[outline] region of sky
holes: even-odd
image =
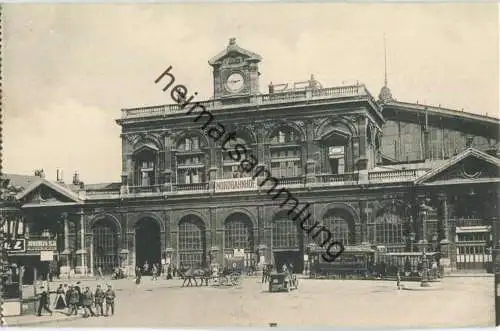
[[[197,101],[212,96],[212,71],[207,61],[227,46],[229,38],[235,37],[239,46],[261,55],[263,59],[260,65],[262,92],[266,92],[268,83],[290,83],[307,80],[311,74],[325,87],[359,82],[365,84],[375,97],[384,83],[384,34],[386,35],[388,84],[394,97],[400,101],[424,103],[498,117],[499,93],[499,9],[496,3],[463,4],[373,4],[311,3],[279,4],[261,3],[257,4],[150,4],[146,5],[6,4],[3,11],[4,26],[3,61],[3,168],[4,173],[33,174],[33,169],[44,169],[48,179],[55,179],[57,168],[63,169],[66,182],[71,181],[72,174],[76,169],[85,183],[119,182],[121,171],[121,149],[120,128],[114,121],[122,115],[119,109],[171,103],[171,98],[152,82],[170,65],[177,80],[198,93]]]

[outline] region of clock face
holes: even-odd
[[[228,78],[225,85],[226,85],[226,89],[230,92],[238,92],[242,90],[244,86],[244,80],[243,76],[239,73],[232,73]]]

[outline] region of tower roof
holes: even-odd
[[[248,61],[253,61],[258,62],[262,60],[261,56],[257,54],[242,48],[236,44],[236,38],[230,38],[228,46],[221,52],[209,60],[209,64],[212,66],[219,64],[226,57],[233,53],[242,55]]]
[[[384,33],[384,85],[381,90],[378,97],[379,97],[379,102],[384,103],[388,102],[393,100],[392,94],[388,86],[387,71],[387,54],[386,37]]]

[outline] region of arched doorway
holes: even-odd
[[[154,220],[150,218],[143,218],[136,223],[135,230],[136,261],[136,266],[143,267],[146,261],[150,267],[154,264],[161,264],[161,230],[159,224]]]
[[[224,255],[232,260],[234,259],[241,260],[242,267],[246,268],[251,266],[254,261],[254,240],[252,223],[249,217],[243,213],[238,212],[232,214],[225,219],[224,226],[225,229],[224,234]],[[234,260],[233,263],[237,263]]]
[[[119,266],[118,237],[118,230],[115,224],[107,218],[103,218],[96,221],[92,227],[93,241],[93,263],[95,270],[101,269],[104,274],[111,274],[115,268]]]
[[[273,216],[272,239],[272,248],[275,266],[278,270],[282,270],[283,264],[293,265],[293,271],[296,273],[302,273],[304,266],[304,243],[303,232],[299,227],[299,223],[293,220],[295,216],[294,214],[288,215],[287,211],[282,211]]]
[[[181,266],[188,267],[199,267],[206,266],[207,262],[206,235],[205,233],[206,229],[204,221],[197,216],[193,215],[188,215],[179,220],[179,235],[178,239],[179,255],[179,261]]]
[[[323,218],[323,224],[330,232],[332,236],[330,242],[341,242],[344,246],[351,245],[355,244],[354,223],[354,219],[352,215],[346,210],[337,208],[333,208],[328,210],[325,214]],[[323,233],[321,241],[327,240],[327,234]]]

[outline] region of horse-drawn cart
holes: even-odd
[[[297,276],[291,273],[284,272],[280,273],[271,273],[269,283],[269,292],[278,292],[285,291],[290,292],[291,290],[298,289],[298,281]]]

